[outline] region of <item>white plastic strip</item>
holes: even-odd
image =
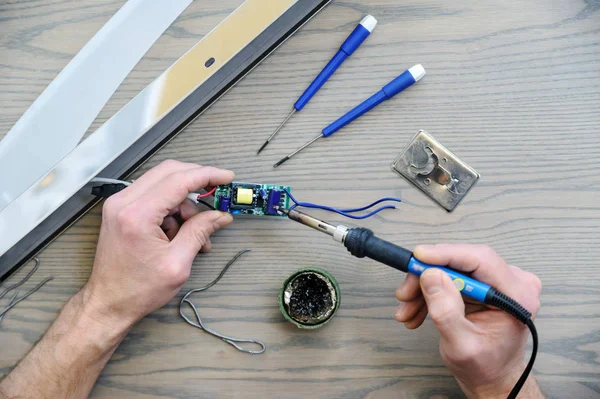
[[[76,147],[91,124],[118,87],[147,51],[193,0],[129,0],[92,38],[48,86],[0,142],[0,211],[49,171],[57,163]]]

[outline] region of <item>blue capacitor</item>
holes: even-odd
[[[265,213],[269,215],[277,215],[277,211],[274,207],[279,205],[282,196],[282,192],[283,191],[274,189],[269,192],[267,203],[267,204],[265,208]]]
[[[219,211],[228,212],[229,210],[231,199],[230,197],[221,197],[219,204]]]

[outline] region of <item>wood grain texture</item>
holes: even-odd
[[[490,244],[509,262],[539,275],[544,285],[541,312],[536,322],[542,340],[535,372],[549,398],[600,398],[600,174],[597,170],[600,151],[600,0],[512,0],[500,1],[336,0],[152,159],[136,175],[168,158],[235,169],[238,180],[290,184],[301,199],[344,206],[361,205],[382,196],[401,196],[404,204],[360,224],[410,248],[419,243],[468,242]],[[207,324],[221,332],[260,339],[269,345],[265,355],[249,356],[184,324],[177,314],[177,299],[137,325],[113,356],[92,394],[97,398],[221,397],[338,398],[462,398],[459,388],[441,362],[437,349],[438,335],[429,320],[419,331],[408,331],[394,321],[394,291],[403,276],[383,266],[347,256],[344,249],[309,230],[281,220],[239,220],[213,237],[213,252],[198,258],[183,291],[208,283],[239,249],[252,248],[215,287],[195,299]],[[0,136],[6,132],[62,68],[122,4],[123,0],[4,0],[0,4]],[[51,273],[56,279],[7,315],[0,327],[0,372],[7,373],[41,336],[65,301],[85,283],[91,270],[101,215],[98,207],[71,228],[41,254],[42,267],[25,289]],[[452,214],[448,214],[388,169],[391,162],[418,129],[425,129],[482,174],[482,179]],[[90,129],[95,129],[236,7],[242,0],[224,0],[216,2],[194,2],[133,71]],[[307,265],[328,269],[340,282],[343,298],[338,315],[326,328],[310,332],[295,329],[281,318],[275,298],[280,285],[291,272]],[[429,75],[414,87],[361,118],[329,140],[323,140],[277,170],[270,168],[277,159],[313,136],[328,123],[414,63],[423,63]],[[259,158],[253,154],[361,17],[370,12],[380,21],[373,35],[338,71],[309,105],[293,119]],[[321,214],[330,221],[343,222],[339,217]],[[22,269],[10,282],[26,273]]]

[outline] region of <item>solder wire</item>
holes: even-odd
[[[8,306],[12,305],[17,297],[19,293],[20,292],[16,291],[11,298],[8,304]],[[5,315],[6,314],[2,314],[1,316],[0,314],[0,322],[1,322]]]
[[[392,205],[383,206],[365,215],[352,215],[349,213],[364,211],[382,202],[388,201],[401,202],[401,199],[392,197],[384,197],[368,205],[359,208],[339,209],[328,206],[304,202],[297,201],[290,192],[290,191],[284,188],[284,191],[294,204],[288,209],[292,210],[299,206],[316,209],[320,209],[336,213],[348,218],[355,219],[366,219],[386,209],[396,209],[396,207]]]
[[[225,266],[215,280],[205,286],[188,291],[182,298],[179,305],[179,311],[180,315],[187,323],[208,333],[220,339],[236,348],[238,351],[251,354],[260,354],[266,351],[266,345],[262,342],[257,340],[231,337],[219,333],[207,327],[203,322],[196,307],[188,298],[195,293],[205,291],[216,284],[222,278],[233,263],[235,263],[243,254],[252,251],[249,249],[244,249],[236,254]],[[183,312],[183,305],[184,303],[188,304],[192,309],[197,320],[197,323],[187,317]],[[254,350],[246,349],[237,343],[249,343],[256,344],[262,348],[259,350]]]
[[[0,299],[2,299],[6,294],[14,289],[15,289],[22,285],[29,280],[30,277],[36,272],[39,267],[40,263],[39,259],[37,257],[32,259],[36,262],[34,266],[26,276],[20,281],[8,287],[1,293],[0,294]]]
[[[14,293],[6,308],[0,312],[0,323],[7,312],[19,303],[34,293],[41,288],[44,284],[53,279],[53,277],[51,276],[42,281],[35,287],[29,291],[20,298],[18,298],[18,292]],[[38,258],[32,258],[35,262],[34,266],[21,281],[10,286],[5,289],[0,295],[0,300],[9,292],[19,287],[28,281],[31,277],[38,269],[40,265],[40,262]]]
[[[0,311],[0,317],[2,317],[11,309],[19,303],[37,291],[45,284],[50,281],[54,279],[54,277],[50,276],[43,280],[35,287],[21,297],[13,301],[11,301],[12,303],[7,306],[1,313]]]

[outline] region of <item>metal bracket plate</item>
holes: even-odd
[[[478,173],[426,132],[421,130],[413,138],[407,146],[393,162],[391,166],[392,170],[405,178],[448,211],[452,211],[476,183],[480,177]]]

